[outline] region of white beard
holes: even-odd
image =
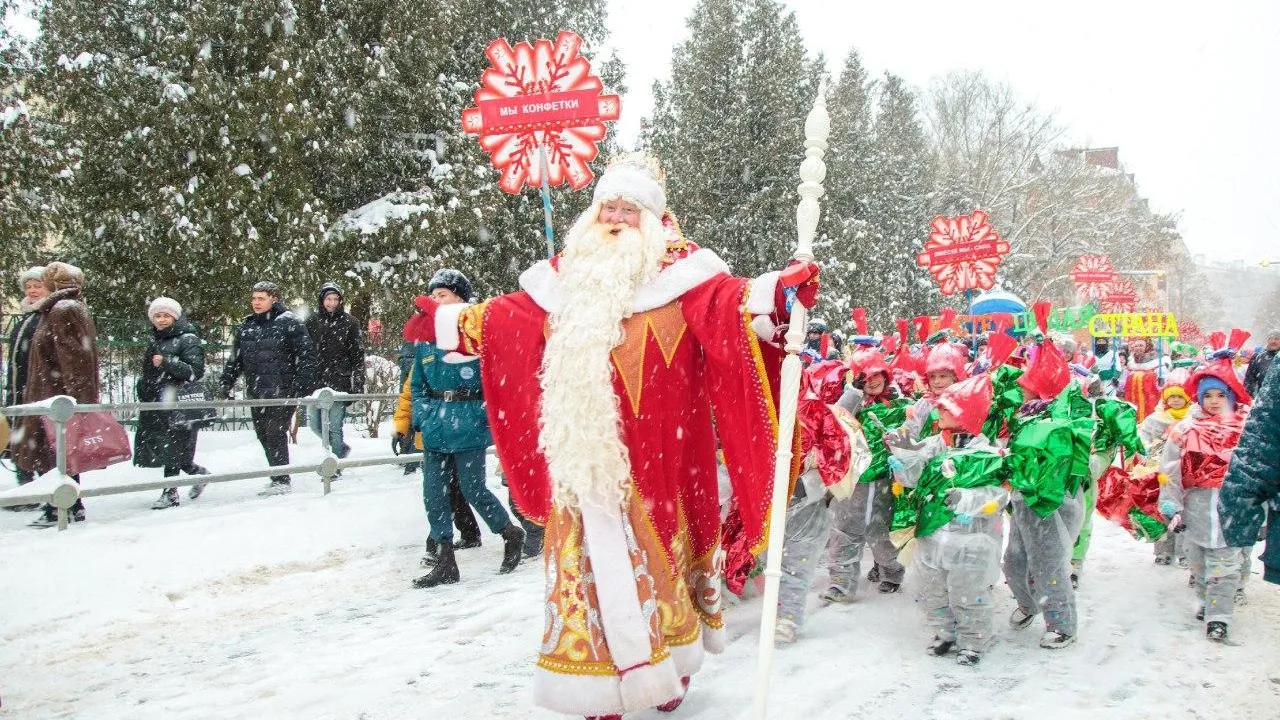
[[[539,445],[547,458],[554,504],[570,509],[584,503],[616,507],[627,499],[631,487],[629,453],[621,438],[621,405],[613,386],[611,352],[622,340],[621,321],[630,314],[635,290],[656,277],[666,248],[661,222],[645,211],[640,229],[624,228],[616,237],[608,232],[613,228],[596,223],[594,207],[570,229],[558,270],[564,300],[559,311],[550,314],[550,330],[539,375],[542,392]]]

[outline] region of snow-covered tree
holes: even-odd
[[[48,260],[47,246],[56,230],[56,221],[61,209],[58,194],[69,159],[52,138],[49,127],[33,115],[30,105],[39,101],[30,94],[26,81],[34,64],[26,39],[12,32],[9,18],[19,10],[14,0],[2,0],[0,6],[0,53],[0,245],[6,249],[0,255],[0,272],[7,282],[19,269]]]
[[[816,94],[820,65],[808,59],[793,15],[775,0],[703,0],[696,5],[688,21],[690,37],[675,48],[671,80],[655,87],[655,110],[644,139],[669,171],[668,200],[690,238],[721,253],[736,273],[749,275],[780,267],[793,249],[795,239],[796,171],[803,156],[803,123]]]

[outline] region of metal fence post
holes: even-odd
[[[326,456],[321,465],[321,471],[323,490],[325,496],[331,492],[331,483],[337,471],[336,462],[336,456],[330,440],[330,433],[331,423],[330,414],[335,403],[334,396],[334,391],[329,388],[322,388],[316,393],[314,403],[320,417],[321,437]]]
[[[66,423],[73,417],[77,403],[73,398],[66,396],[56,396],[50,402],[47,414],[55,425],[55,450],[56,468],[62,481],[61,485],[65,486],[69,478],[67,471]],[[57,526],[59,531],[65,531],[69,524],[69,509],[78,497],[78,488],[69,503],[65,503],[68,495],[61,487],[54,491],[53,499],[58,521]]]

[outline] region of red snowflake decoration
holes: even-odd
[[[1180,321],[1178,324],[1180,332],[1180,340],[1186,343],[1200,347],[1208,344],[1208,338],[1198,324],[1193,321]]]
[[[604,122],[620,118],[620,98],[616,95],[602,95],[603,83],[591,73],[590,62],[577,54],[583,42],[574,32],[562,31],[554,43],[544,38],[533,44],[522,42],[513,47],[503,38],[492,41],[485,52],[492,66],[485,70],[474,97],[477,107],[464,110],[462,117],[463,131],[479,135],[479,142],[500,174],[499,186],[508,193],[517,194],[524,186],[538,187],[543,180],[538,148],[546,147],[549,186],[568,184],[575,190],[588,186],[594,177],[588,165],[598,154],[597,143],[606,136]]]
[[[1107,285],[1116,279],[1116,274],[1110,259],[1107,255],[1084,255],[1079,258],[1069,277],[1076,285],[1077,290],[1085,300],[1096,300],[1102,297],[1106,291]]]
[[[1111,282],[1106,284],[1103,294],[1098,298],[1103,313],[1118,313],[1131,312],[1136,309],[1138,298],[1137,292],[1132,282],[1126,278],[1118,277]]]
[[[1010,247],[990,224],[986,213],[976,209],[972,214],[948,218],[940,215],[931,221],[931,230],[923,252],[917,255],[917,264],[928,269],[938,283],[943,295],[952,295],[959,291],[976,289],[989,290],[994,286],[996,273],[1004,255],[1009,252]]]

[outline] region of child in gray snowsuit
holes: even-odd
[[[877,350],[867,349],[854,355],[853,362],[858,375],[853,386],[847,388],[837,404],[854,415],[862,424],[873,458],[869,467],[859,475],[851,497],[831,504],[832,528],[827,548],[830,585],[822,594],[824,602],[852,602],[856,595],[864,549],[869,545],[875,564],[870,577],[882,593],[897,592],[903,581],[906,569],[897,559],[898,550],[889,538],[894,502],[892,479],[887,466],[888,453],[880,439],[886,430],[894,429],[906,421],[908,401],[900,397],[889,381],[890,369]]]
[[[998,477],[1004,459],[979,431],[991,404],[991,385],[987,377],[977,377],[952,385],[939,398],[939,429],[948,431],[945,436],[936,434],[914,442],[905,429],[885,436],[893,456],[894,476],[903,486],[912,487],[919,512],[916,531],[915,570],[922,585],[920,599],[934,636],[926,651],[940,657],[956,650],[959,665],[976,665],[993,635],[994,585],[999,578],[1004,507],[1010,495]],[[962,446],[954,449],[947,442]]]
[[[783,550],[775,641],[783,644],[792,642],[804,621],[808,592],[831,527],[831,512],[828,507],[834,501],[847,503],[855,481],[872,462],[865,438],[855,420],[844,408],[828,404],[833,395],[839,395],[844,370],[837,362],[810,365],[804,374],[810,390],[801,401],[802,444],[807,450],[804,460],[805,471],[801,474],[788,507]],[[847,453],[830,453],[830,438],[847,438]]]
[[[1251,400],[1231,368],[1229,360],[1224,358],[1197,370],[1188,383],[1188,392],[1199,400],[1189,417],[1177,425],[1166,442],[1161,459],[1161,469],[1169,479],[1160,492],[1160,509],[1174,532],[1184,531],[1194,586],[1201,605],[1196,617],[1206,622],[1206,635],[1211,641],[1225,642],[1233,614],[1236,592],[1240,586],[1245,550],[1227,545],[1218,508],[1218,497],[1229,459],[1238,442],[1246,414],[1240,408]]]

